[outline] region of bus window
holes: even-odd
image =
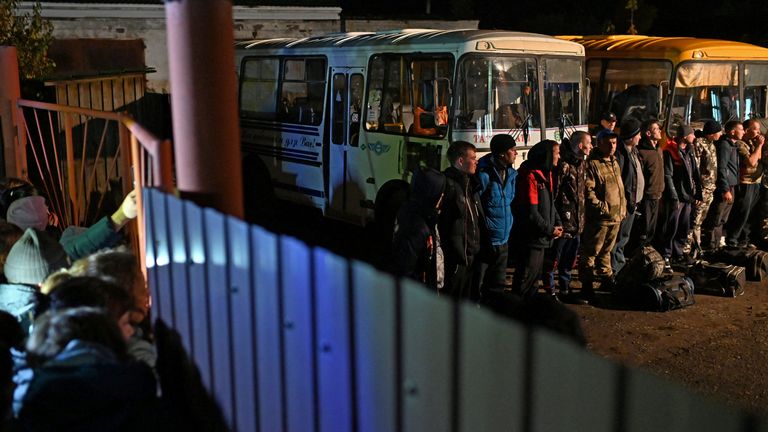
[[[518,129],[524,126],[539,127],[540,123],[539,112],[538,78],[536,72],[536,64],[534,59],[505,57],[481,57],[473,56],[464,59],[459,67],[456,89],[457,100],[455,116],[457,129],[475,129],[479,131],[495,129]]]
[[[365,124],[366,130],[384,132],[434,136],[441,134],[439,126],[447,126],[447,110],[449,87],[449,78],[452,74],[452,57],[445,55],[394,55],[377,55],[372,57],[369,69],[369,80]],[[434,124],[425,125],[421,124],[421,119],[431,118]],[[442,105],[435,107],[435,101]]]
[[[745,110],[747,117],[752,118],[765,118],[768,110],[768,64],[746,64],[744,76]]]
[[[668,132],[674,131],[676,127],[682,123],[689,123],[692,127],[701,129],[707,120],[714,120],[723,123],[741,117],[740,108],[738,104],[738,65],[734,63],[713,63],[687,62],[678,67],[671,109],[670,125],[666,125]]]
[[[361,116],[361,111],[364,88],[364,78],[362,74],[352,74],[350,78],[350,91],[349,132],[349,144],[353,146],[359,146],[359,132]]]
[[[319,125],[322,119],[325,87],[325,59],[313,58],[289,58],[284,61],[279,113],[282,121],[302,124]]]
[[[445,134],[448,122],[448,115],[447,108],[450,90],[450,79],[452,72],[452,62],[450,58],[437,59],[433,58],[426,59],[414,58],[410,64],[411,74],[412,92],[415,96],[416,105],[413,109],[413,121],[406,128],[409,134],[427,136],[441,136]],[[404,123],[408,120],[404,118]]]
[[[589,60],[588,65],[588,77],[592,83],[597,83],[595,87],[596,91],[591,98],[590,119],[596,123],[600,115],[604,112],[614,112],[620,123],[624,117],[629,116],[644,121],[653,118],[659,118],[663,108],[663,97],[665,96],[661,90],[661,83],[670,79],[672,72],[672,63],[665,60],[611,60]],[[593,64],[605,65],[605,71],[596,77],[592,75],[598,71]]]
[[[276,106],[279,70],[279,58],[252,58],[244,60],[241,74],[240,89],[240,110],[243,117],[266,120],[274,120],[276,116]]]
[[[546,127],[555,127],[560,126],[562,121],[564,126],[571,126],[581,123],[581,100],[580,83],[582,79],[581,61],[574,59],[544,59],[544,91],[546,118]]]
[[[345,133],[345,128],[344,130],[346,115],[345,109],[347,105],[347,75],[342,73],[334,74],[333,81],[333,97],[332,102],[333,110],[332,117],[331,136],[333,144],[343,144]]]

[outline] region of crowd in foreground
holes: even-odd
[[[198,373],[189,360],[177,334],[159,322],[151,329],[148,316],[149,298],[147,286],[137,259],[123,244],[121,231],[137,214],[135,191],[128,194],[115,212],[86,228],[68,227],[62,231],[57,216],[49,211],[46,199],[27,181],[7,178],[0,195],[0,265],[3,270],[0,287],[0,403],[4,414],[0,430],[53,431],[226,430],[220,411],[204,389]]]
[[[626,119],[616,133],[616,116],[607,112],[594,136],[579,130],[560,143],[548,139],[533,146],[518,170],[513,168],[517,155],[515,140],[507,134],[495,135],[490,142],[491,152],[478,160],[475,145],[460,141],[452,143],[446,155],[450,166],[443,172],[424,167],[414,172],[410,198],[397,217],[393,239],[393,263],[396,274],[409,276],[453,298],[481,301],[501,291],[508,290],[520,301],[532,300],[540,284],[554,302],[593,303],[597,285],[612,282],[636,250],[651,246],[663,256],[664,270],[671,273],[673,266],[688,266],[701,256],[720,250],[747,250],[768,244],[768,175],[763,176],[768,160],[759,121],[706,122],[698,132],[685,123],[674,128],[669,139],[664,139],[659,121]],[[577,267],[581,290],[577,293],[571,288],[572,270]],[[506,269],[509,260],[515,268],[512,286],[507,285]]]

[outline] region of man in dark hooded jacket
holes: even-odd
[[[559,216],[554,205],[555,189],[553,170],[559,159],[559,143],[547,139],[535,145],[528,153],[528,160],[521,165],[519,177],[520,181],[517,196],[521,218],[517,220],[523,226],[520,232],[525,234],[524,243],[526,250],[520,251],[512,291],[528,300],[536,293],[535,284],[542,272],[545,251],[552,246],[553,240],[562,236],[563,230]]]
[[[411,186],[412,188],[409,201],[402,207],[395,222],[393,241],[393,247],[394,271],[396,275],[410,277],[421,282],[434,289],[442,289],[444,280],[444,265],[443,254],[437,227],[438,214],[442,202],[445,183],[445,178],[443,174],[431,168],[420,168],[414,172]]]

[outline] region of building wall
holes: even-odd
[[[144,40],[146,65],[157,71],[148,75],[147,91],[161,93],[170,93],[164,5],[137,5],[50,3],[42,2],[43,15],[54,24],[54,37],[58,39],[139,39]],[[334,7],[246,7],[234,6],[233,11],[235,40],[245,40],[287,37],[307,37],[340,31],[342,24],[340,17],[341,9]],[[346,31],[374,31],[399,28],[437,28],[442,29],[477,28],[477,21],[449,21],[345,20]],[[21,13],[30,13],[33,3],[21,2]]]

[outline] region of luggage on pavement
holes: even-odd
[[[761,281],[768,278],[768,252],[762,251],[757,249],[739,248],[722,248],[718,250],[710,253],[705,258],[711,262],[719,262],[744,267],[746,271],[746,279],[749,281]]]
[[[680,275],[671,275],[667,277],[644,283],[625,285],[617,292],[624,301],[634,309],[661,312],[677,309],[689,306],[695,303],[694,294],[694,286],[692,281],[689,277]]]
[[[703,260],[697,262],[691,267],[687,273],[692,280],[697,294],[702,294],[729,297],[735,297],[744,293],[744,289],[746,282],[746,272],[744,267],[721,263],[711,263]]]

